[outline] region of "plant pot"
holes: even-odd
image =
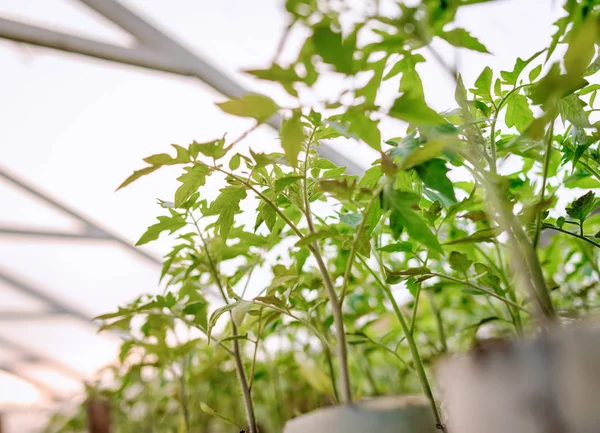
[[[283,433],[424,433],[434,433],[438,432],[433,412],[429,403],[425,398],[416,396],[389,396],[360,401],[350,405],[333,406],[319,409],[293,419],[286,423]]]
[[[529,341],[511,342],[498,341],[492,344],[482,344],[481,348],[465,357],[445,360],[435,370],[444,395],[449,431],[464,433],[588,433],[600,431],[600,327],[583,327],[556,329]]]

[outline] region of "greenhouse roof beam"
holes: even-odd
[[[88,323],[92,323],[92,318],[76,309],[68,306],[51,296],[44,293],[40,290],[27,283],[9,275],[0,268],[0,280],[12,287],[25,294],[43,302],[51,307],[53,311],[61,314],[65,314],[75,318],[79,319]]]
[[[97,232],[87,231],[83,233],[77,233],[61,231],[29,229],[25,229],[18,227],[4,226],[0,226],[0,235],[5,235],[25,237],[47,238],[54,239],[72,239],[76,240],[80,239],[87,240],[111,240],[111,238],[108,234],[101,232]]]
[[[58,372],[67,376],[80,380],[82,379],[82,375],[74,370],[70,367],[59,362],[47,356],[42,356],[34,352],[34,351],[15,342],[0,336],[0,347],[4,347],[16,353],[20,356],[17,362],[29,362],[47,365]]]
[[[80,0],[81,3],[91,8],[136,38],[139,45],[133,48],[104,43],[0,17],[0,38],[88,56],[125,64],[186,76],[196,77],[222,94],[231,98],[238,98],[250,92],[216,67],[215,67],[115,0]],[[322,157],[329,159],[338,165],[345,166],[349,174],[361,174],[365,171],[362,166],[334,149],[330,143],[321,143],[318,150]],[[281,116],[275,115],[267,123],[276,130],[281,126]]]
[[[156,265],[161,265],[161,260],[133,245],[128,241],[118,235],[100,227],[92,221],[73,210],[32,186],[27,184],[22,180],[10,173],[4,168],[0,167],[0,176],[21,189],[36,197],[57,210],[81,222],[86,228],[84,232],[89,236],[105,239],[113,241],[138,255],[148,261]],[[39,235],[43,237],[44,233]],[[30,232],[30,235],[34,234]]]

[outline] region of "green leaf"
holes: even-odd
[[[461,238],[445,243],[445,245],[450,245],[466,243],[492,242],[502,231],[497,227],[492,227],[488,228],[482,229],[475,232],[469,236]]]
[[[457,28],[449,31],[448,32],[444,32],[438,35],[452,45],[456,47],[460,47],[465,48],[484,53],[490,53],[487,49],[478,39],[474,37],[466,30],[461,28]]]
[[[159,166],[153,166],[149,167],[146,167],[142,169],[136,171],[125,180],[117,189],[117,191],[127,186],[132,183],[138,179],[151,173],[159,169],[161,167]]]
[[[418,175],[426,186],[437,191],[438,191],[456,203],[456,199],[452,183],[447,176],[448,169],[444,160],[437,158],[436,159],[432,159],[414,167]]]
[[[189,149],[190,155],[195,159],[199,153],[211,158],[218,159],[222,158],[226,154],[228,149],[224,148],[225,143],[225,139],[220,139],[207,142],[203,143],[199,143],[195,141],[189,145]]]
[[[304,129],[301,118],[301,114],[299,110],[294,110],[292,117],[283,121],[280,134],[281,136],[281,143],[288,161],[292,167],[297,167],[298,163],[298,155],[302,149],[302,145],[305,139]]]
[[[529,74],[529,81],[532,82],[539,76],[542,70],[542,65],[540,64],[531,70]]]
[[[591,126],[587,114],[584,109],[586,104],[575,94],[571,94],[561,100],[559,104],[559,112],[564,123],[566,120],[578,127],[583,128]]]
[[[314,28],[312,39],[317,54],[320,55],[324,62],[333,65],[336,71],[344,74],[351,75],[353,71],[353,55],[356,47],[354,41],[350,39],[343,40],[342,35],[332,31],[328,23],[324,22]]]
[[[349,130],[351,133],[356,135],[363,141],[371,147],[379,151],[381,150],[381,135],[378,127],[379,121],[372,120],[364,113],[353,111],[349,111],[344,115],[344,119],[349,123]]]
[[[408,193],[396,190],[389,192],[388,190],[384,196],[384,203],[387,208],[393,208],[395,223],[400,225],[406,230],[410,237],[437,252],[441,252],[441,246],[439,242],[428,226],[423,218],[409,208],[410,205],[418,202],[419,197],[412,193]]]
[[[238,301],[242,300],[240,296],[236,294],[230,284],[226,284],[226,289],[227,295],[231,300]]]
[[[160,221],[158,223],[148,227],[147,231],[143,234],[136,244],[136,246],[140,246],[157,239],[163,231],[167,231],[171,234],[178,230],[186,225],[185,216],[177,214],[171,217],[165,216],[160,216],[156,218]]]
[[[529,105],[527,98],[524,96],[515,92],[506,100],[507,108],[505,118],[505,122],[508,127],[515,127],[521,134],[530,125],[534,118],[533,113]]]
[[[236,302],[236,304],[231,311],[232,320],[237,327],[241,326],[246,315],[254,305],[252,301],[240,300]]]
[[[422,98],[411,95],[413,94],[405,93],[395,101],[388,114],[391,116],[410,123],[429,125],[436,125],[445,123],[444,118],[432,109],[428,107]]]
[[[575,200],[566,208],[566,212],[568,216],[579,221],[583,223],[592,212],[597,208],[599,204],[595,197],[595,193],[591,191],[580,197]]]
[[[251,70],[246,70],[245,72],[260,79],[276,82],[282,85],[287,92],[293,96],[297,97],[298,95],[297,91],[293,88],[293,83],[303,81],[301,77],[296,72],[293,67],[285,69],[275,63],[271,65],[269,69],[257,70],[259,69]]]
[[[567,51],[564,58],[564,65],[568,75],[573,76],[582,77],[590,64],[595,52],[595,44],[598,32],[598,21],[595,16],[590,15],[583,24],[573,36],[569,43]]]
[[[230,159],[229,164],[229,168],[232,170],[236,170],[240,165],[240,158],[241,160],[240,154],[237,154],[237,153]]]
[[[378,251],[385,252],[412,252],[413,245],[409,242],[398,242],[396,243],[390,244],[380,248],[378,248]]]
[[[203,329],[207,328],[208,321],[207,320],[208,308],[208,304],[205,300],[191,303],[186,305],[183,311],[184,314],[194,315],[194,321],[200,325]]]
[[[209,344],[211,339],[212,330],[216,324],[221,315],[232,310],[237,304],[237,302],[235,302],[216,309],[211,315],[209,320],[207,332],[207,337]]]
[[[277,192],[281,192],[282,191],[287,187],[303,179],[303,177],[301,176],[285,176],[287,177],[282,177],[278,179],[274,182],[275,191]]]
[[[300,247],[307,246],[317,241],[328,238],[332,238],[338,234],[336,230],[330,229],[325,230],[321,230],[307,235],[302,239],[296,242],[296,246]]]
[[[429,268],[425,267],[414,267],[401,271],[386,271],[386,283],[391,284],[396,284],[406,278],[411,277],[430,274],[431,272]]]
[[[471,89],[473,94],[479,96],[483,99],[487,101],[491,101],[492,100],[490,91],[492,84],[493,73],[490,67],[486,67],[479,76],[475,82],[475,89]]]
[[[362,219],[362,214],[358,213],[350,213],[346,214],[340,214],[340,221],[345,224],[355,229],[357,228],[360,223]]]
[[[206,404],[202,402],[200,402],[200,408],[203,412],[207,414],[218,418],[224,421],[229,424],[233,425],[238,430],[243,431],[244,429],[228,418],[218,413]]]
[[[330,194],[340,201],[350,200],[353,194],[356,184],[355,182],[346,178],[342,180],[323,180],[319,182],[319,190]]]
[[[279,108],[272,99],[262,95],[254,94],[246,94],[240,99],[236,99],[216,104],[226,113],[241,117],[248,117],[256,119],[260,123],[267,121],[277,112]]]
[[[262,296],[254,298],[254,300],[262,303],[272,305],[280,309],[287,310],[286,303],[282,300],[276,297],[276,296],[271,295],[269,296]]]
[[[246,198],[247,194],[244,188],[236,186],[229,186],[220,190],[221,193],[210,206],[208,215],[219,215],[216,223],[219,228],[219,233],[223,241],[224,241],[228,238],[230,230],[234,222],[234,217],[240,210],[239,204],[242,199]]]
[[[454,270],[458,272],[463,274],[467,273],[473,262],[467,258],[468,257],[464,254],[456,251],[452,251],[449,260],[450,267]]]
[[[207,174],[210,174],[210,168],[203,164],[194,164],[193,166],[184,168],[185,173],[176,179],[182,183],[176,191],[175,196],[175,207],[180,207],[191,195],[197,191],[199,187],[205,184]]]

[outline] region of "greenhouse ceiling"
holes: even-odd
[[[221,113],[213,103],[255,89],[285,102],[285,92],[248,77],[242,70],[264,66],[272,59],[286,26],[282,0],[251,2],[239,0],[205,1],[185,0],[6,0],[0,3],[0,57],[3,71],[0,140],[0,328],[0,408],[9,431],[36,431],[48,410],[81,396],[82,380],[92,380],[99,368],[115,360],[119,336],[105,333],[99,334],[91,319],[143,293],[159,291],[158,276],[167,241],[142,248],[132,247],[157,213],[156,198],[168,198],[174,189],[173,172],[166,171],[115,194],[115,189],[149,154],[163,152],[167,144],[206,140],[227,133],[238,137],[252,124]],[[504,49],[506,38],[520,43],[522,57],[528,56],[551,35],[553,19],[558,13],[551,0],[545,0],[545,14],[525,0],[513,0],[487,6],[485,18],[475,6],[459,19],[491,49],[495,66],[509,68],[515,54]],[[356,173],[367,167],[377,154],[349,141],[342,146],[322,144],[321,153]],[[422,70],[423,80],[435,84],[436,93],[426,95],[435,109],[451,107],[454,93],[437,68]],[[246,145],[256,150],[271,151],[279,146],[271,129],[263,126],[249,136]],[[446,59],[461,64],[490,64],[484,55],[451,50]],[[520,7],[522,13],[508,24],[505,16]],[[290,52],[297,50],[292,39],[285,47]],[[393,136],[395,124],[382,126]],[[317,96],[327,95],[328,88],[319,88]]]

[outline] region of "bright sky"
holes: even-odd
[[[213,103],[223,98],[199,81],[12,43],[0,40],[0,62],[2,74],[0,85],[0,167],[134,243],[159,212],[155,198],[170,198],[176,187],[176,171],[166,170],[115,194],[115,187],[134,170],[142,166],[142,157],[169,150],[168,144],[212,139],[226,132],[236,137],[252,123],[222,115]],[[0,271],[26,281],[90,315],[106,312],[144,292],[157,291],[157,269],[123,249],[105,243],[52,241],[2,235],[0,245]],[[267,66],[286,24],[281,0],[122,0],[126,4],[251,89],[261,89],[276,98],[282,97],[282,91],[239,74],[241,69]],[[506,0],[471,8],[460,16],[460,23],[486,44],[494,56],[460,52],[460,66],[469,70],[464,79],[470,85],[484,65],[511,70],[516,56],[527,57],[547,44],[559,4],[550,0]],[[13,288],[0,284],[0,336],[63,363],[89,377],[97,368],[113,359],[117,345],[116,338],[96,335],[93,327],[71,319],[5,320],[1,311],[39,312],[42,306],[16,293]],[[131,44],[131,38],[80,5],[76,0],[3,0],[0,4],[0,17],[16,19],[118,44]],[[78,225],[0,180],[0,226],[77,230]],[[25,382],[0,373],[0,410],[19,410],[8,418],[8,433],[34,431],[43,418],[43,411],[30,407],[48,407],[48,399]],[[10,350],[0,344],[0,366],[8,365],[35,382],[71,393],[78,389],[71,379],[47,367],[18,361]],[[428,64],[421,71],[430,104],[440,110],[453,106],[453,88],[440,69]],[[274,149],[277,145],[274,134],[266,128],[253,133],[247,143],[257,150]],[[369,150],[350,143],[339,151],[350,152],[356,160],[363,161],[373,157]],[[158,256],[165,252],[165,241],[147,248]],[[397,125],[385,124],[383,136],[395,136]],[[457,52],[439,44],[451,61]]]

